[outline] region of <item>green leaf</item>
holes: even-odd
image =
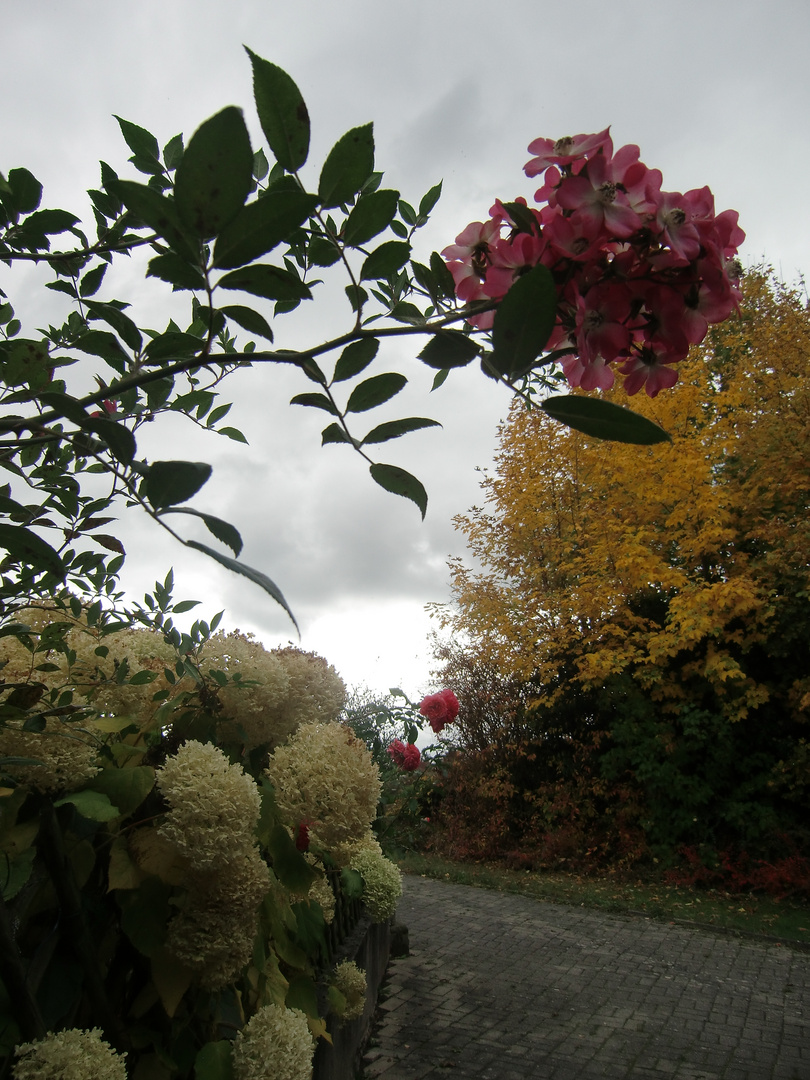
[[[54,808],[67,804],[73,805],[81,816],[94,821],[104,822],[120,816],[118,808],[112,804],[107,795],[87,788],[83,790],[67,794],[62,798],[54,802]]]
[[[168,331],[150,340],[144,351],[144,355],[149,363],[162,365],[167,359],[174,359],[190,357],[203,350],[204,342],[199,338],[193,335],[176,331]]]
[[[144,669],[135,673],[128,681],[128,685],[138,686],[151,684],[157,677],[157,673],[146,669]],[[177,611],[180,605],[175,605],[172,611]]]
[[[198,269],[176,254],[170,252],[153,258],[148,262],[147,276],[153,276],[170,284],[174,287],[174,291],[185,290],[197,291],[205,289],[205,278]]]
[[[102,264],[87,272],[82,278],[80,282],[79,291],[81,297],[93,296],[98,290],[100,286],[107,269],[107,263]]]
[[[420,217],[424,217],[428,216],[440,198],[442,190],[442,181],[432,187],[425,195],[420,202],[419,209],[419,213]]]
[[[84,408],[76,399],[57,391],[44,391],[39,396],[40,401],[47,407],[54,410],[60,415],[79,425],[84,424],[89,418]]]
[[[381,487],[390,492],[411,499],[419,508],[424,519],[427,507],[427,494],[424,487],[418,479],[399,467],[386,464],[372,464],[369,469],[372,477]]]
[[[298,276],[287,270],[267,264],[256,264],[230,272],[218,281],[219,287],[238,290],[274,300],[289,301],[297,301],[311,298],[311,292]]]
[[[78,338],[74,344],[76,348],[91,355],[98,356],[106,360],[118,371],[122,371],[121,365],[129,362],[129,358],[116,336],[108,331],[94,330],[89,330]]]
[[[667,432],[652,421],[627,408],[599,398],[579,395],[561,395],[549,397],[540,406],[549,416],[580,432],[601,439],[641,445],[651,445],[672,440]]]
[[[400,373],[384,373],[365,380],[353,389],[346,407],[346,412],[362,412],[378,406],[389,400],[402,390],[408,380]]]
[[[243,207],[236,216],[219,234],[214,250],[214,266],[221,269],[227,269],[239,267],[267,253],[283,241],[289,241],[293,233],[311,216],[318,204],[316,197],[299,190],[290,191],[280,190],[269,192],[250,204]]]
[[[150,465],[145,484],[145,494],[152,506],[158,509],[186,501],[199,491],[210,477],[213,468],[206,463],[168,460],[154,462]]]
[[[92,431],[108,446],[113,456],[124,464],[130,464],[133,460],[137,449],[135,435],[123,424],[104,417],[89,417],[82,424],[83,429]]]
[[[287,1009],[298,1009],[307,1016],[315,1018],[319,1015],[318,1009],[317,988],[311,977],[302,974],[294,977],[290,982],[285,999]]]
[[[252,63],[254,98],[260,123],[271,150],[282,167],[289,172],[295,172],[303,166],[308,156],[310,132],[309,116],[302,95],[292,78],[283,70],[246,49]]]
[[[339,382],[352,378],[366,368],[373,360],[379,350],[379,340],[372,337],[367,337],[351,343],[343,350],[336,364],[332,382]]]
[[[85,303],[86,309],[97,318],[102,320],[112,327],[128,346],[134,351],[139,351],[142,346],[142,336],[136,324],[122,311],[115,305],[87,299]]]
[[[117,180],[111,182],[110,188],[133,215],[165,240],[176,253],[196,264],[200,261],[199,245],[195,238],[190,234],[181,220],[174,202],[152,188],[133,181]]]
[[[141,804],[154,787],[155,779],[155,770],[148,766],[105,768],[88,782],[87,789],[104,795],[116,807],[119,814],[125,817],[133,813]]]
[[[26,383],[33,388],[38,388],[50,382],[49,371],[53,365],[48,351],[47,342],[28,339],[19,338],[9,345],[7,354],[2,364],[4,381],[9,385],[21,385]]]
[[[415,209],[406,201],[400,199],[398,206],[399,212],[401,217],[406,224],[410,226],[415,226],[417,222],[417,215]]]
[[[373,171],[374,157],[373,125],[370,123],[350,130],[337,142],[327,157],[320,175],[318,193],[324,208],[336,207],[349,202],[360,189]]]
[[[247,129],[240,109],[230,105],[202,124],[191,138],[176,172],[174,191],[176,208],[183,224],[203,240],[212,239],[235,218],[247,199],[252,184],[253,154]]]
[[[54,549],[36,534],[23,527],[0,522],[0,546],[6,550],[13,561],[30,565],[38,572],[46,572],[54,574],[61,580],[65,579],[66,569],[60,557]]]
[[[273,341],[273,334],[269,324],[263,315],[251,308],[240,305],[229,305],[218,309],[227,317],[249,332],[265,338],[271,342]]]
[[[402,268],[410,257],[410,245],[403,241],[387,241],[374,250],[363,263],[361,270],[361,280],[376,280],[388,278]]]
[[[399,192],[388,189],[381,189],[367,195],[361,196],[352,210],[342,230],[342,238],[347,246],[358,246],[366,243],[388,227],[396,213],[399,196]]]
[[[363,880],[360,872],[349,867],[344,867],[341,871],[341,886],[345,896],[349,899],[361,899],[363,894]]]
[[[150,158],[159,163],[160,152],[157,139],[147,130],[114,114],[127,145],[137,157]]]
[[[311,265],[323,267],[334,265],[341,258],[341,251],[339,246],[329,238],[321,236],[313,236],[307,248],[307,259]]]
[[[233,441],[236,441],[244,444],[248,444],[248,441],[242,432],[235,428],[228,426],[217,428],[217,434],[227,437]]]
[[[276,824],[270,832],[267,848],[271,857],[273,870],[283,885],[292,892],[306,895],[318,874],[296,847],[286,828],[280,824]]]
[[[194,1064],[194,1074],[195,1080],[233,1080],[232,1041],[227,1039],[222,1039],[218,1041],[206,1043],[197,1053]]]
[[[351,444],[352,440],[338,424],[334,423],[327,426],[322,432],[322,446],[331,443],[347,443]]]
[[[479,346],[472,338],[457,330],[446,329],[438,331],[429,341],[417,356],[428,366],[435,369],[441,370],[464,366],[470,363],[472,359],[479,355]]]
[[[554,282],[549,270],[544,265],[537,265],[519,278],[511,287],[496,309],[493,326],[493,352],[490,360],[494,367],[509,379],[531,369],[534,361],[542,354],[554,326],[557,300]]]
[[[32,236],[43,236],[57,234],[67,231],[80,221],[76,216],[64,210],[52,209],[46,209],[34,213],[25,219],[20,228]]]
[[[508,202],[503,204],[508,213],[511,220],[514,224],[516,231],[536,236],[539,235],[540,229],[539,225],[532,211],[528,206],[515,202]]]
[[[214,536],[233,550],[236,556],[240,555],[243,545],[241,537],[237,529],[229,523],[212,515],[191,508],[181,507],[164,510],[164,513],[183,513],[200,518]],[[177,605],[174,610],[177,611]]]
[[[254,153],[253,172],[253,176],[255,180],[260,181],[266,177],[269,171],[269,164],[263,150],[261,148]]]
[[[18,214],[27,214],[36,210],[40,204],[42,192],[42,185],[33,175],[30,171],[24,168],[14,168],[9,171],[7,182],[10,193],[2,194],[2,203]]]
[[[148,956],[159,949],[165,940],[167,923],[176,909],[170,906],[169,899],[171,887],[154,877],[148,877],[135,889],[121,890],[117,891],[117,899],[122,912],[121,921],[122,928],[130,940],[141,953]]]
[[[436,421],[425,418],[412,417],[381,424],[374,428],[362,441],[361,445],[385,442],[410,432],[432,426],[442,426]]]
[[[430,257],[430,268],[433,273],[435,280],[440,291],[440,298],[451,299],[455,296],[455,285],[454,280],[444,260],[439,253],[434,251]]]
[[[331,400],[325,395],[313,392],[296,395],[290,400],[290,404],[295,404],[303,406],[317,408],[336,416],[340,414]]]
[[[170,139],[163,148],[163,156],[166,169],[171,171],[176,169],[181,162],[184,151],[184,143],[182,134],[178,134]]]
[[[298,628],[297,622],[281,592],[272,580],[262,573],[258,571],[195,541],[185,541],[187,546],[203,552],[216,561],[236,573],[247,578],[257,584],[275,600],[287,613],[294,625]]]
[[[358,312],[361,310],[368,298],[368,292],[358,285],[352,284],[345,287],[345,292],[349,301],[353,311]]]
[[[2,897],[4,901],[10,900],[20,892],[30,878],[37,852],[36,848],[32,846],[22,851],[11,859],[6,853],[2,854]]]

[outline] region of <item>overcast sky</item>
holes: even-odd
[[[666,191],[711,186],[718,210],[735,208],[748,238],[741,254],[747,265],[768,259],[788,282],[809,271],[810,75],[810,4],[805,0],[627,0],[547,2],[543,0],[408,0],[398,4],[375,0],[8,0],[3,19],[3,62],[0,66],[0,171],[24,165],[46,185],[43,206],[60,206],[89,219],[85,189],[99,185],[98,159],[134,177],[113,113],[150,129],[162,145],[180,131],[188,138],[203,120],[231,103],[243,107],[256,149],[261,143],[244,45],[291,73],[308,103],[313,129],[309,174],[313,187],[326,152],[348,128],[374,120],[378,167],[412,204],[442,178],[445,192],[430,225],[418,238],[414,255],[422,261],[450,242],[469,221],[484,218],[495,197],[532,196],[535,185],[521,173],[531,139],[597,131],[611,124],[615,146],[637,142],[646,165],[662,169]],[[212,461],[215,475],[192,504],[234,522],[246,541],[242,559],[275,579],[300,621],[303,647],[320,651],[352,682],[383,690],[399,684],[413,696],[431,688],[426,603],[449,599],[447,557],[464,551],[451,519],[480,500],[477,469],[489,465],[508,396],[474,370],[456,371],[441,390],[429,395],[433,373],[412,358],[421,346],[402,341],[382,347],[373,371],[401,370],[410,384],[381,419],[424,414],[444,425],[382,446],[379,459],[402,465],[424,480],[430,499],[424,524],[413,504],[385,493],[370,480],[363,461],[344,447],[319,447],[324,414],[286,405],[293,394],[309,388],[297,376],[263,366],[242,374],[224,389],[233,422],[249,437],[249,448],[162,423],[138,441],[142,454]],[[123,584],[136,596],[174,565],[178,597],[201,599],[203,616],[225,607],[227,626],[253,630],[269,647],[295,637],[290,621],[261,591],[178,546],[132,511],[121,522],[128,555]],[[309,346],[349,327],[349,312],[317,299],[275,328],[280,348]],[[33,328],[42,324],[55,303],[35,271],[0,268],[0,285]],[[160,288],[131,279],[128,292],[98,294],[132,301],[138,325],[165,325],[167,307]]]

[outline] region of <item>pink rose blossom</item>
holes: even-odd
[[[614,151],[608,128],[598,133],[557,140],[539,139],[530,144],[526,175],[543,177],[543,184],[536,192],[531,233],[513,217],[500,199],[490,208],[490,221],[471,223],[444,252],[460,301],[501,300],[522,274],[540,263],[550,270],[557,292],[557,313],[546,350],[564,350],[559,362],[570,385],[606,390],[613,385],[615,369],[624,375],[625,390],[632,395],[643,387],[651,397],[678,381],[675,365],[686,357],[690,346],[702,342],[710,324],[724,320],[738,306],[741,268],[735,256],[744,238],[735,210],[715,214],[713,195],[707,186],[682,193],[663,191],[661,171],[648,168],[640,159],[638,146],[628,144]],[[491,329],[496,313],[490,311],[467,318],[480,329]],[[437,731],[447,722],[440,713],[423,711]]]
[[[580,158],[599,150],[604,150],[609,155],[613,149],[608,128],[597,134],[566,137],[556,140],[539,138],[529,144],[528,151],[535,156],[525,165],[526,176],[536,176],[551,165],[569,165]]]
[[[661,389],[674,387],[679,375],[663,350],[658,351],[654,347],[646,346],[639,350],[634,357],[630,358],[622,365],[620,370],[625,377],[624,388],[629,395],[634,395],[643,387],[650,398],[655,397]]]

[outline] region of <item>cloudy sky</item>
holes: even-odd
[[[313,126],[310,175],[314,187],[324,155],[346,129],[374,120],[378,167],[412,204],[441,178],[445,193],[414,254],[423,262],[472,220],[484,218],[495,197],[531,196],[535,186],[522,175],[529,140],[611,128],[615,145],[638,143],[644,162],[662,170],[667,191],[710,185],[719,209],[736,208],[748,237],[741,255],[749,265],[767,258],[789,282],[809,272],[810,201],[807,197],[810,9],[807,0],[632,0],[502,1],[496,6],[483,0],[226,0],[9,0],[4,15],[0,95],[0,171],[24,165],[46,185],[43,206],[60,206],[89,217],[85,189],[97,186],[99,158],[130,176],[115,113],[154,132],[162,145],[179,131],[188,139],[199,123],[228,104],[243,106],[256,149],[261,143],[244,45],[291,73],[307,101]],[[290,396],[307,388],[296,375],[264,366],[242,373],[224,391],[250,447],[161,423],[139,442],[142,454],[212,461],[215,475],[192,504],[237,524],[245,541],[242,559],[274,578],[300,620],[303,646],[323,653],[349,681],[381,690],[400,684],[414,697],[431,686],[426,604],[449,599],[447,557],[464,551],[451,519],[479,500],[479,469],[489,465],[508,397],[474,370],[456,371],[441,390],[429,395],[432,373],[413,359],[420,346],[402,341],[382,346],[374,371],[400,370],[411,380],[385,417],[423,414],[444,425],[386,445],[382,459],[405,467],[423,479],[431,499],[424,524],[414,505],[383,492],[370,480],[363,462],[344,447],[319,447],[324,414],[288,406]],[[254,631],[269,647],[295,637],[287,617],[262,592],[177,545],[131,511],[120,524],[129,555],[123,584],[136,596],[174,565],[178,597],[200,599],[203,616],[225,607],[227,626]],[[349,327],[349,312],[327,297],[276,325],[276,346],[292,348],[315,344]],[[32,328],[49,319],[54,301],[33,269],[0,269],[0,285]],[[113,296],[131,301],[139,325],[165,325],[167,301],[156,285],[131,276]]]

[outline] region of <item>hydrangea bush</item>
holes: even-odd
[[[14,667],[18,687],[63,701],[63,715],[27,729],[10,720],[0,730],[6,782],[0,805],[6,869],[2,910],[4,1054],[18,1053],[15,1076],[51,1076],[50,1066],[123,1077],[124,1053],[143,1076],[167,1057],[177,1062],[171,1075],[224,1076],[253,1076],[272,1045],[279,1075],[308,1076],[316,1037],[327,1037],[315,985],[326,959],[326,927],[334,918],[335,886],[364,901],[373,920],[390,918],[399,891],[399,872],[377,849],[371,857],[356,854],[368,845],[380,790],[379,773],[363,743],[336,718],[346,693],[341,679],[321,657],[288,647],[271,653],[242,634],[222,634],[199,622],[184,636],[167,615],[161,629],[123,629],[93,638],[84,606],[75,618],[53,605],[40,610],[25,635],[0,637],[0,660]],[[60,937],[51,964],[35,978],[25,974],[50,932],[58,909],[72,916],[75,935]],[[98,1017],[107,1042],[72,1028],[52,1036],[71,1018]],[[103,639],[97,666],[68,644]],[[66,651],[44,650],[57,619],[72,623],[58,636]],[[207,1034],[223,1024],[243,1034],[237,1043]],[[108,687],[110,671],[121,677],[115,708]],[[177,608],[164,581],[164,608]],[[159,672],[150,666],[157,655],[167,666]],[[306,821],[307,844],[295,844]],[[141,688],[159,686],[150,702]],[[266,685],[269,703],[262,713],[261,692]],[[279,743],[279,716],[288,737]]]
[[[293,648],[268,651],[248,635],[219,631],[220,615],[181,631],[175,621],[197,602],[174,602],[171,573],[137,604],[125,598],[121,578],[126,555],[113,523],[123,507],[138,508],[177,541],[252,581],[295,618],[280,588],[266,573],[242,563],[239,529],[209,510],[190,505],[212,474],[206,462],[146,459],[139,445],[143,427],[170,414],[240,444],[246,437],[229,423],[221,385],[247,365],[294,366],[305,386],[291,403],[327,414],[322,443],[347,445],[364,461],[374,482],[426,510],[427,494],[418,478],[377,456],[383,444],[436,423],[419,415],[367,426],[365,416],[395,398],[408,380],[398,372],[374,369],[387,337],[414,337],[437,390],[453,369],[479,360],[483,373],[532,403],[566,379],[575,387],[604,387],[618,368],[629,392],[667,388],[684,348],[735,306],[739,231],[733,213],[715,215],[708,190],[668,195],[631,146],[614,153],[608,133],[532,144],[528,175],[543,175],[539,211],[520,201],[495,204],[489,222],[470,226],[443,252],[418,261],[412,248],[441,192],[436,184],[413,206],[375,170],[373,126],[354,127],[337,140],[314,179],[308,173],[310,123],[301,93],[288,74],[249,51],[258,119],[269,151],[253,148],[241,110],[229,106],[202,124],[187,143],[180,134],[163,143],[137,124],[118,118],[137,181],[102,162],[90,229],[68,210],[42,207],[42,184],[22,166],[0,175],[0,257],[6,265],[44,264],[54,274],[47,287],[71,306],[62,325],[24,329],[8,296],[0,294],[0,523],[0,847],[4,856],[0,910],[0,1049],[16,1078],[83,1075],[246,1080],[310,1075],[314,1038],[327,1036],[315,986],[334,877],[379,920],[392,915],[402,883],[371,833],[380,781],[360,742],[337,721],[346,688],[325,660]],[[631,410],[579,393],[553,393],[539,404],[550,415],[593,436],[646,444],[664,440],[666,433]],[[285,318],[336,273],[344,276],[347,331],[302,351],[276,345]],[[155,316],[111,295],[107,271],[125,258],[174,294],[175,316],[155,330]],[[422,775],[416,720],[438,732],[455,718],[455,695],[446,690],[428,697],[386,757],[408,777]],[[183,534],[191,516],[214,538],[205,544]]]

